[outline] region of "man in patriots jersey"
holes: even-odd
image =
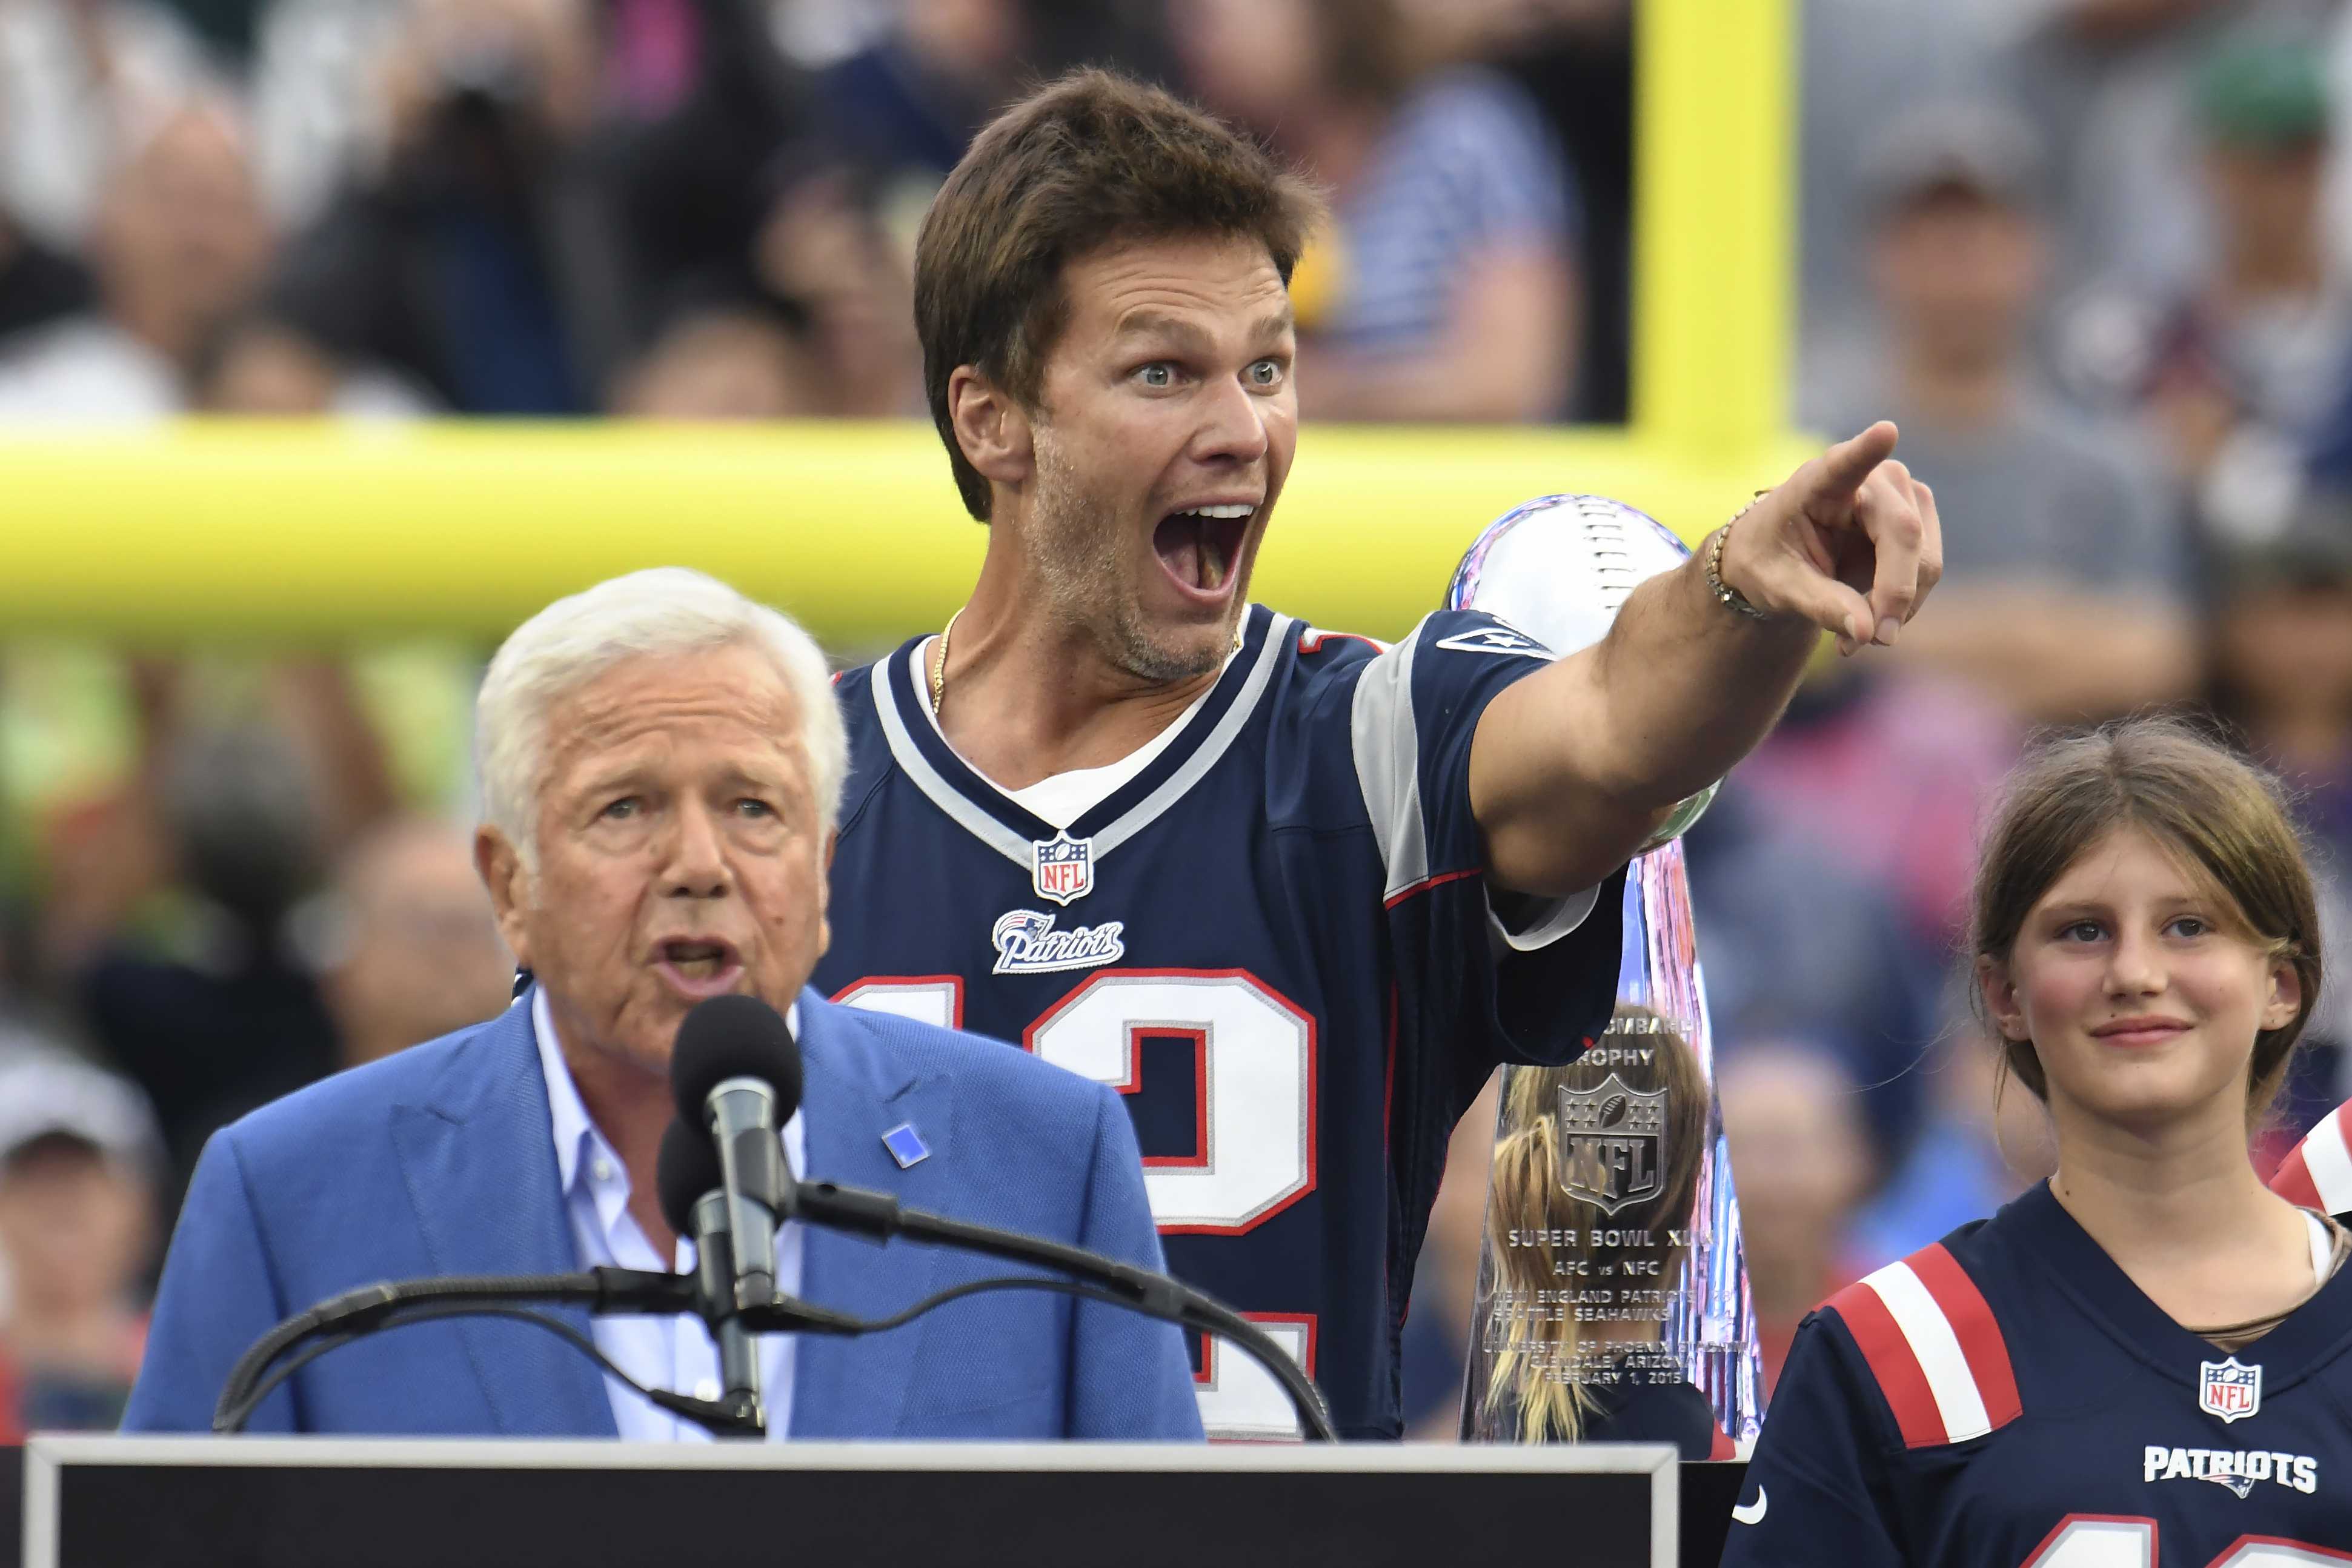
[[[1620,868],[1681,800],[1716,781],[1770,728],[1825,626],[1854,648],[1891,641],[1941,570],[1931,499],[1890,460],[1894,427],[1882,424],[1802,468],[1688,565],[1633,590],[1603,643],[1562,659],[1489,616],[1439,613],[1390,650],[1248,605],[1244,588],[1297,441],[1289,277],[1318,203],[1254,144],[1161,92],[1102,72],[1078,72],[1013,107],[982,133],[932,205],[917,247],[917,312],[931,406],[967,508],[991,529],[979,584],[947,626],[840,680],[853,763],[834,872],[835,925],[817,982],[837,998],[992,1033],[1127,1093],[1172,1268],[1262,1321],[1320,1381],[1345,1433],[1395,1436],[1399,1319],[1450,1129],[1498,1058],[1559,1062],[1602,1033],[1618,975]],[[1273,1383],[1213,1342],[1195,1351],[1204,1422],[1215,1436],[1284,1436],[1294,1424]]]
[[[2321,1119],[2281,1164],[2272,1178],[2272,1189],[2295,1205],[2326,1213],[2342,1220],[2352,1221],[2352,1118],[2347,1118],[2352,1101],[2336,1108]]]
[[[2283,1082],[2321,983],[2319,923],[2309,875],[2274,784],[2175,721],[2137,721],[2052,744],[2021,766],[1989,833],[1971,926],[1982,1012],[2002,1038],[2005,1068],[2049,1108],[2058,1150],[2057,1173],[2000,1211],[1833,1295],[1799,1329],[1733,1517],[1724,1568],[2276,1568],[2352,1561],[2352,1237],[2323,1214],[2281,1202],[2254,1174],[2246,1135]]]

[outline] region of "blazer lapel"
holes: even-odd
[[[937,1209],[951,1179],[953,1123],[952,1081],[944,1075],[926,1078],[887,1065],[861,1016],[804,991],[799,999],[808,1176],[892,1193],[908,1206]],[[790,1434],[794,1439],[887,1437],[899,1432],[927,1322],[919,1321],[897,1330],[854,1339],[808,1335],[797,1345]],[[830,1309],[869,1319],[894,1315],[931,1292],[941,1251],[899,1240],[887,1244],[812,1226],[804,1241],[803,1297]],[[904,1123],[915,1128],[929,1154],[902,1170],[882,1137]]]
[[[414,1210],[435,1270],[442,1275],[564,1274],[579,1268],[558,1184],[551,1118],[527,993],[455,1055],[422,1103],[394,1106],[392,1130]],[[554,1335],[495,1320],[464,1318],[457,1322],[473,1373],[498,1431],[508,1436],[616,1436],[617,1429],[598,1368]],[[592,1325],[584,1308],[542,1308],[587,1334]]]

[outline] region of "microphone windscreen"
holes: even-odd
[[[691,1215],[694,1206],[706,1194],[723,1187],[722,1169],[714,1142],[697,1121],[676,1120],[667,1128],[659,1150],[656,1167],[656,1184],[663,1215],[675,1235],[690,1237],[694,1233]]]
[[[708,1094],[719,1083],[730,1078],[748,1077],[768,1083],[777,1097],[776,1121],[781,1128],[798,1108],[802,1086],[801,1052],[783,1015],[754,995],[730,994],[704,1000],[691,1008],[680,1024],[671,1060],[671,1082],[679,1116],[698,1126],[706,1125]]]

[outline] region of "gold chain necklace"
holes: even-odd
[[[945,680],[944,677],[950,640],[953,627],[961,613],[961,606],[950,617],[939,638],[939,647],[930,674],[930,687],[931,703],[935,718],[940,713],[943,700]]]

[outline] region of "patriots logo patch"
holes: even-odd
[[[1435,647],[1456,651],[1528,657],[1549,661],[1558,656],[1536,640],[1508,626],[1496,626],[1476,628],[1454,634],[1436,641]]]

